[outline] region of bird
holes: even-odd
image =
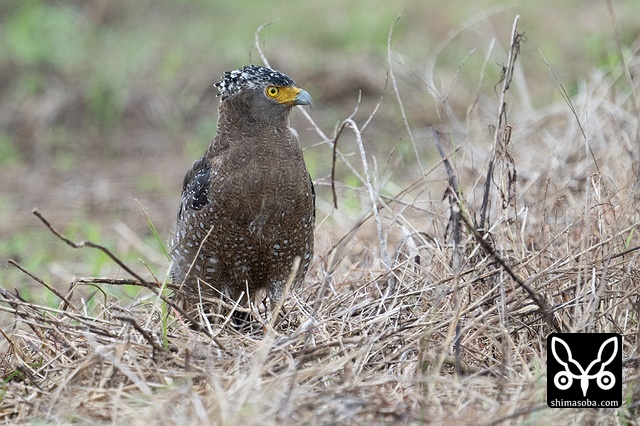
[[[281,297],[297,258],[298,267],[292,285],[300,285],[306,275],[313,255],[315,220],[315,192],[312,180],[305,163],[297,134],[289,125],[289,117],[293,107],[299,105],[312,105],[312,98],[308,92],[298,87],[290,77],[280,71],[257,65],[245,65],[236,70],[225,72],[219,82],[215,83],[220,99],[216,134],[203,156],[195,161],[184,177],[181,196],[174,233],[169,242],[171,279],[187,308],[206,305],[209,313],[221,313],[221,307],[239,304],[246,307],[261,295],[269,300],[272,308]]]

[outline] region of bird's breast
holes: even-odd
[[[294,147],[278,144],[280,149],[244,143],[227,150],[225,158],[218,160],[218,172],[213,177],[211,186],[213,190],[212,197],[216,205],[229,211],[236,212],[230,220],[241,222],[245,225],[253,223],[265,224],[298,214],[312,203],[309,176],[299,146]]]

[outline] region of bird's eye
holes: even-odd
[[[278,95],[280,91],[278,87],[273,86],[269,86],[268,88],[267,86],[266,93],[268,97],[274,98]]]

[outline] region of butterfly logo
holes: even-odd
[[[551,340],[551,345],[552,353],[557,362],[564,367],[564,371],[558,372],[554,377],[554,384],[558,390],[565,390],[571,387],[574,379],[580,380],[580,384],[584,398],[588,389],[590,380],[595,379],[598,386],[603,390],[609,390],[615,385],[616,379],[613,373],[605,371],[605,367],[613,361],[618,351],[618,341],[615,336],[608,339],[601,344],[598,353],[597,358],[593,361],[584,369],[573,357],[571,350],[565,341],[558,337],[553,336]],[[613,345],[612,355],[605,361],[602,360],[605,348],[612,343]],[[571,365],[575,367],[580,374],[573,373],[570,368]],[[598,372],[591,373],[592,369],[599,364]],[[562,360],[562,355],[568,355],[567,361]],[[564,350],[564,354],[559,351],[561,346]]]

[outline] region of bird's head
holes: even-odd
[[[238,69],[225,72],[221,81],[215,84],[218,89],[223,103],[227,100],[234,100],[249,107],[254,115],[264,115],[270,111],[287,114],[294,105],[312,105],[312,99],[308,92],[296,86],[294,81],[288,76],[276,70],[256,65],[246,65]]]

